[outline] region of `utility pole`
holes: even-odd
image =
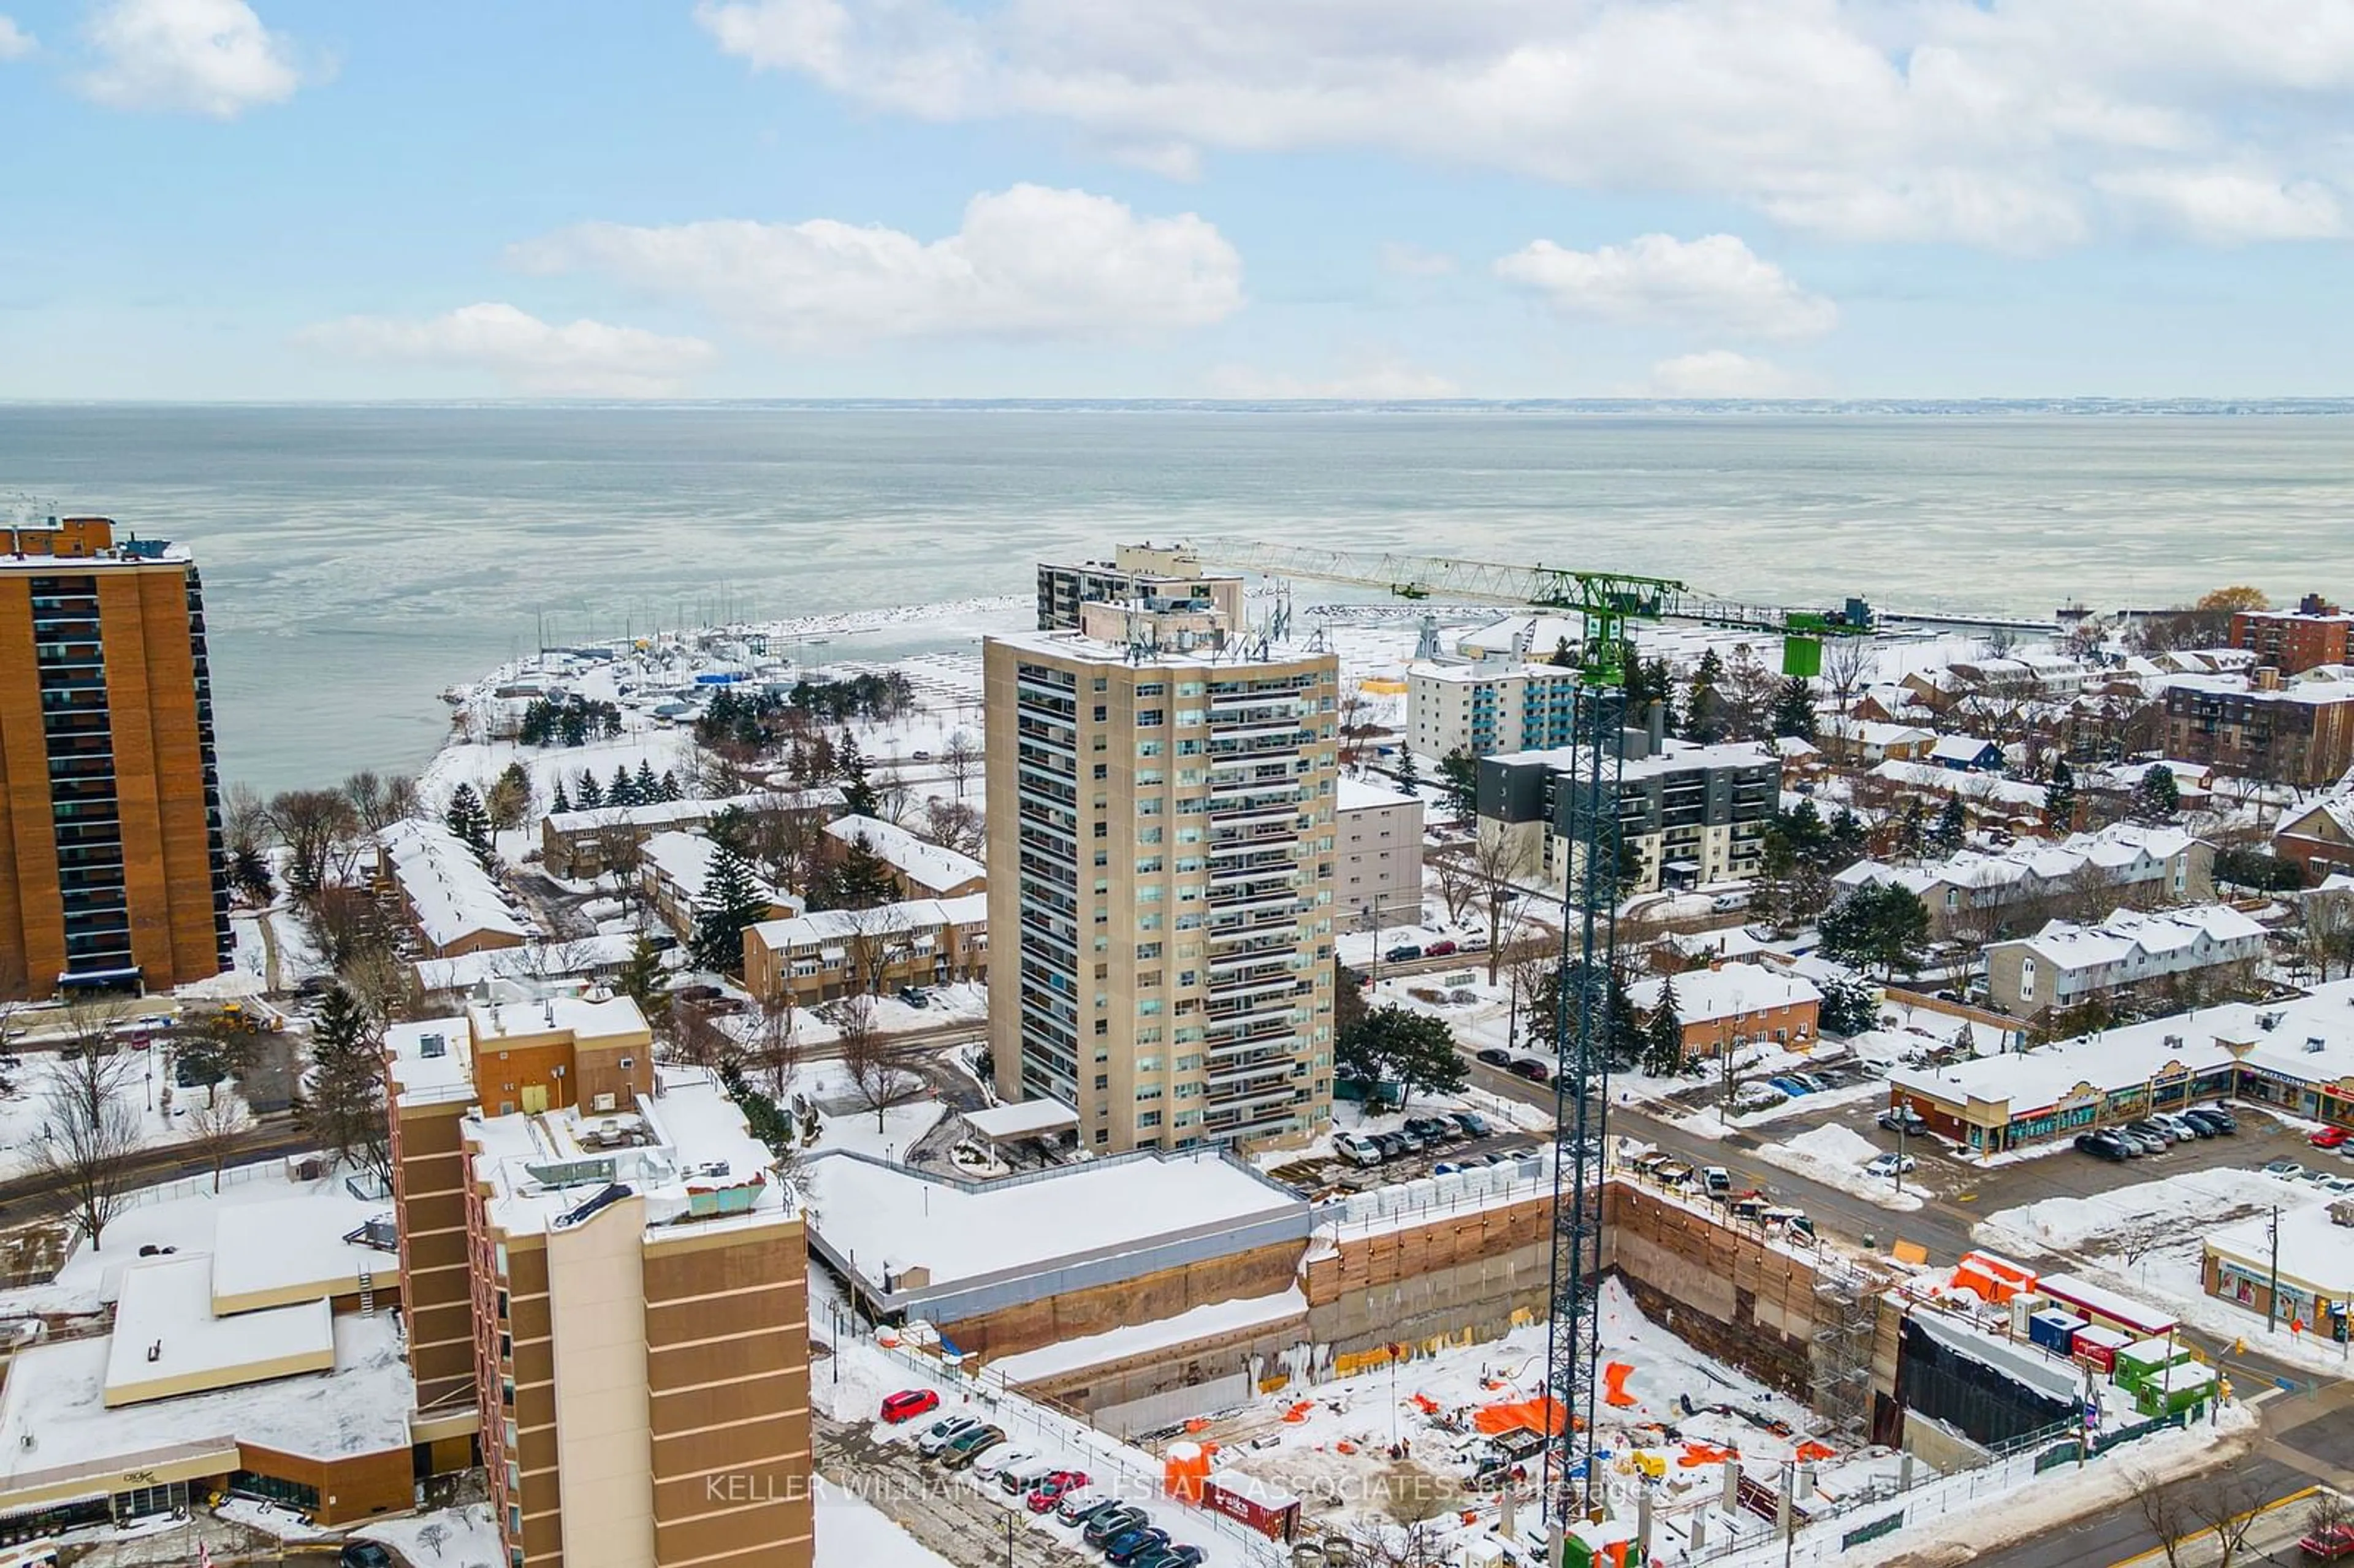
[[[2279,1283],[2278,1233],[2279,1206],[2275,1203],[2271,1210],[2269,1223],[2270,1256],[2267,1298],[2267,1334],[2276,1333]]]

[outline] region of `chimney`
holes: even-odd
[[[2263,665],[2255,668],[2252,673],[2252,689],[2261,692],[2278,692],[2281,688],[2281,673],[2277,666]]]
[[[1647,715],[1649,748],[1653,755],[1664,753],[1666,716],[1664,701],[1655,698],[1649,705]]]

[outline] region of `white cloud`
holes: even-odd
[[[1771,397],[1788,396],[1794,388],[1793,379],[1769,362],[1726,350],[1710,350],[1676,356],[1652,366],[1647,392],[1653,397],[1675,398]]]
[[[100,63],[80,79],[83,91],[101,103],[120,109],[190,112],[225,120],[253,108],[291,99],[302,80],[289,39],[268,29],[245,0],[112,0],[92,16],[86,33]]]
[[[37,51],[37,45],[34,37],[24,30],[9,16],[0,14],[0,63],[23,58]]]
[[[1264,372],[1246,366],[1222,366],[1211,373],[1209,384],[1214,397],[1251,401],[1290,399],[1399,401],[1460,397],[1462,390],[1453,379],[1396,361],[1384,359],[1352,367],[1325,378],[1303,378],[1286,374]]]
[[[2345,208],[2337,194],[2312,180],[2285,184],[2273,175],[2234,169],[2218,168],[2188,170],[2151,169],[2101,176],[2099,187],[2146,219],[2163,228],[2182,232],[2206,242],[2225,245],[2271,239],[2314,239],[2343,237],[2348,231]]]
[[[357,315],[305,328],[297,338],[309,345],[350,356],[489,371],[515,391],[551,396],[659,397],[677,392],[684,377],[712,363],[716,353],[707,342],[583,319],[561,326],[542,321],[510,304],[486,302],[418,321]]]
[[[1120,202],[1087,193],[1023,185],[971,198],[957,233],[928,243],[898,230],[816,219],[789,225],[721,219],[656,228],[598,223],[575,227],[516,249],[515,260],[538,270],[599,270],[657,294],[694,299],[733,323],[788,347],[834,346],[887,338],[1136,337],[1218,322],[1243,305],[1240,257],[1212,224],[1194,215],[1140,218]]]
[[[2036,251],[2086,239],[2109,209],[2096,179],[2152,164],[2189,170],[2241,153],[2301,181],[2348,182],[2344,150],[2354,132],[2354,6],[2295,0],[1360,0],[1351,5],[1267,5],[1265,0],[1159,0],[1152,5],[1069,0],[702,0],[696,17],[720,48],[757,69],[801,75],[864,105],[940,122],[1022,114],[1068,122],[1103,145],[1265,149],[1370,147],[1524,173],[1581,187],[1687,193],[1744,202],[1782,223],[1841,238],[1959,241]]]
[[[1541,292],[1558,311],[1616,322],[1667,322],[1761,337],[1786,339],[1818,335],[1836,324],[1837,308],[1828,300],[1808,294],[1776,266],[1757,257],[1739,237],[1713,234],[1686,243],[1666,234],[1649,234],[1623,246],[1604,246],[1590,251],[1570,250],[1543,238],[1496,261],[1497,274]]]
[[[1458,267],[1454,255],[1404,242],[1384,242],[1380,249],[1379,260],[1384,271],[1401,277],[1432,277],[1451,274]]]

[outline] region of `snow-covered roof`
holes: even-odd
[[[695,832],[673,831],[655,833],[647,839],[640,850],[640,864],[677,886],[689,899],[700,899],[719,848],[714,841]],[[777,891],[755,872],[751,879],[754,889],[768,904],[790,908],[799,907],[799,900]]]
[[[1883,749],[1899,746],[1914,746],[1935,739],[1934,732],[1921,727],[1901,724],[1835,716],[1823,720],[1819,727],[1828,736],[1850,740],[1861,746]]]
[[[1777,736],[1772,743],[1775,750],[1785,761],[1820,755],[1820,747],[1801,736]]]
[[[2035,882],[2057,882],[2091,864],[2127,881],[2154,879],[2163,874],[2166,864],[2198,842],[2196,834],[2185,829],[2117,822],[2096,832],[2075,834],[2062,841],[2025,842],[1999,853],[1967,850],[1943,861],[1908,867],[1866,859],[1838,873],[1833,880],[1845,887],[1893,883],[1922,895],[1940,885],[1988,889]]]
[[[976,893],[951,899],[917,899],[857,910],[836,909],[809,912],[799,916],[758,923],[752,929],[771,951],[798,949],[842,943],[855,938],[875,938],[953,927],[986,928],[987,894]]]
[[[2168,690],[2190,690],[2211,694],[2246,698],[2262,703],[2285,703],[2305,705],[2330,705],[2354,701],[2354,688],[2341,681],[2326,677],[2317,681],[2301,676],[2270,690],[2258,689],[2248,675],[2237,673],[2177,675],[2168,683]]]
[[[1576,682],[1577,671],[1540,662],[1483,658],[1470,662],[1415,662],[1406,666],[1408,678],[1465,685],[1488,684],[1514,678]]]
[[[1339,779],[1336,798],[1337,810],[1347,811],[1380,809],[1420,804],[1420,797],[1344,774]]]
[[[1906,788],[2039,810],[2045,802],[2044,787],[2040,784],[1988,773],[1967,774],[1933,763],[1892,759],[1877,764],[1872,770],[1874,776]]]
[[[1744,962],[1728,962],[1711,969],[1640,981],[1628,989],[1628,999],[1637,1008],[1647,1012],[1658,1006],[1671,977],[1678,1020],[1684,1024],[1734,1019],[1759,1012],[1819,1002],[1822,994],[1812,982],[1801,976]]]
[[[1778,759],[1774,751],[1758,743],[1735,741],[1703,746],[1668,736],[1661,751],[1644,758],[1625,759],[1620,768],[1620,779],[1627,782],[1696,770],[1776,766]],[[1577,766],[1582,752],[1575,747],[1526,750],[1492,758],[1499,764],[1513,767],[1531,766],[1566,771]]]
[[[1460,650],[1476,653],[1491,652],[1508,653],[1551,652],[1564,640],[1575,649],[1582,644],[1586,628],[1581,616],[1521,614],[1504,617],[1458,637],[1456,645]]]
[[[985,877],[983,863],[972,857],[929,842],[893,823],[867,816],[848,815],[827,823],[825,832],[845,844],[860,842],[917,885],[937,895]]]
[[[331,1184],[302,1196],[221,1209],[216,1218],[210,1284],[213,1310],[224,1313],[357,1292],[361,1274],[390,1276],[398,1262],[380,1249],[344,1240],[371,1218],[390,1213],[389,1202],[359,1201],[340,1186]]]
[[[2315,1202],[2294,1207],[2285,1206],[2278,1213],[2278,1255],[2282,1273],[2329,1299],[2354,1300],[2354,1229],[2336,1223],[2330,1216],[2331,1202]],[[2269,1269],[2274,1245],[2270,1216],[2261,1216],[2213,1232],[2205,1238],[2205,1249],[2261,1275]]]
[[[1931,747],[1930,755],[1933,758],[1966,763],[1975,763],[1990,749],[1995,749],[1991,741],[1980,737],[1959,735],[1939,736]]]
[[[616,1183],[644,1200],[647,1226],[784,1216],[793,1210],[790,1193],[776,1176],[774,1153],[751,1135],[743,1114],[713,1077],[697,1069],[658,1068],[660,1092],[637,1103],[634,1112],[600,1113],[575,1107],[542,1113],[468,1118],[467,1135],[475,1147],[473,1178],[487,1186],[486,1212],[489,1222],[513,1235],[560,1228],[586,1204]],[[733,1196],[739,1203],[722,1215],[711,1196]]]
[[[981,1183],[945,1181],[865,1157],[822,1149],[801,1167],[811,1192],[812,1232],[873,1287],[892,1275],[895,1289],[911,1270],[924,1270],[924,1288],[1002,1275],[1032,1275],[1078,1256],[1140,1250],[1182,1234],[1217,1234],[1265,1217],[1295,1218],[1299,1236],[1310,1229],[1307,1203],[1213,1150],[1153,1153],[1068,1165],[1052,1172]]]
[[[211,1450],[234,1458],[237,1441],[309,1457],[331,1459],[409,1448],[408,1417],[415,1394],[392,1313],[369,1317],[348,1313],[333,1321],[333,1371],[109,1409],[103,1396],[111,1348],[108,1337],[31,1346],[11,1360],[0,1414],[0,1490],[67,1485],[80,1476],[111,1483],[130,1461]]]
[[[412,966],[421,990],[427,991],[464,991],[489,980],[511,979],[555,979],[621,965],[631,956],[638,938],[631,932],[615,932],[558,941],[536,940],[517,948],[490,949],[447,959],[425,959]]]
[[[2121,908],[2093,927],[2054,919],[2033,936],[1997,947],[2023,947],[2060,969],[2069,970],[2132,963],[2136,959],[2169,959],[2195,948],[2201,940],[2221,947],[2264,942],[2265,927],[2229,905],[2211,904],[2147,913]]]
[[[520,938],[533,932],[470,848],[441,822],[406,820],[385,828],[378,834],[379,842],[426,938],[438,948],[481,934],[502,934]]]
[[[2332,1083],[2354,1074],[2354,980],[2318,987],[2307,996],[2277,1004],[2227,1003],[2113,1029],[2031,1052],[1983,1057],[1936,1068],[1895,1068],[1890,1083],[1953,1105],[1973,1097],[1992,1103],[2009,1102],[2014,1117],[2062,1103],[2084,1091],[2085,1097],[2144,1085],[2172,1065],[2196,1075],[2226,1065],[2235,1059],[2277,1076],[2311,1084]]]
[[[993,1140],[1012,1139],[1073,1128],[1076,1126],[1076,1113],[1070,1107],[1050,1098],[1041,1097],[961,1113],[961,1119],[977,1133]]]
[[[568,1033],[575,1040],[649,1039],[651,1031],[636,1002],[625,996],[599,999],[551,992],[517,1002],[504,996],[470,1003],[463,1013],[394,1023],[386,1028],[384,1042],[390,1082],[398,1097],[417,1102],[446,1101],[474,1097],[473,1062],[477,1042]]]
[[[334,1362],[330,1304],[324,1295],[305,1302],[222,1316],[214,1313],[213,1257],[204,1254],[185,1254],[133,1265],[122,1271],[104,1382],[104,1404],[117,1406],[189,1391],[227,1387],[295,1372],[325,1370]]]

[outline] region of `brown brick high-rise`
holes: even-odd
[[[165,989],[217,973],[229,962],[231,946],[201,586],[188,554],[155,540],[116,543],[108,519],[71,518],[0,529],[0,999],[47,998],[61,989]]]

